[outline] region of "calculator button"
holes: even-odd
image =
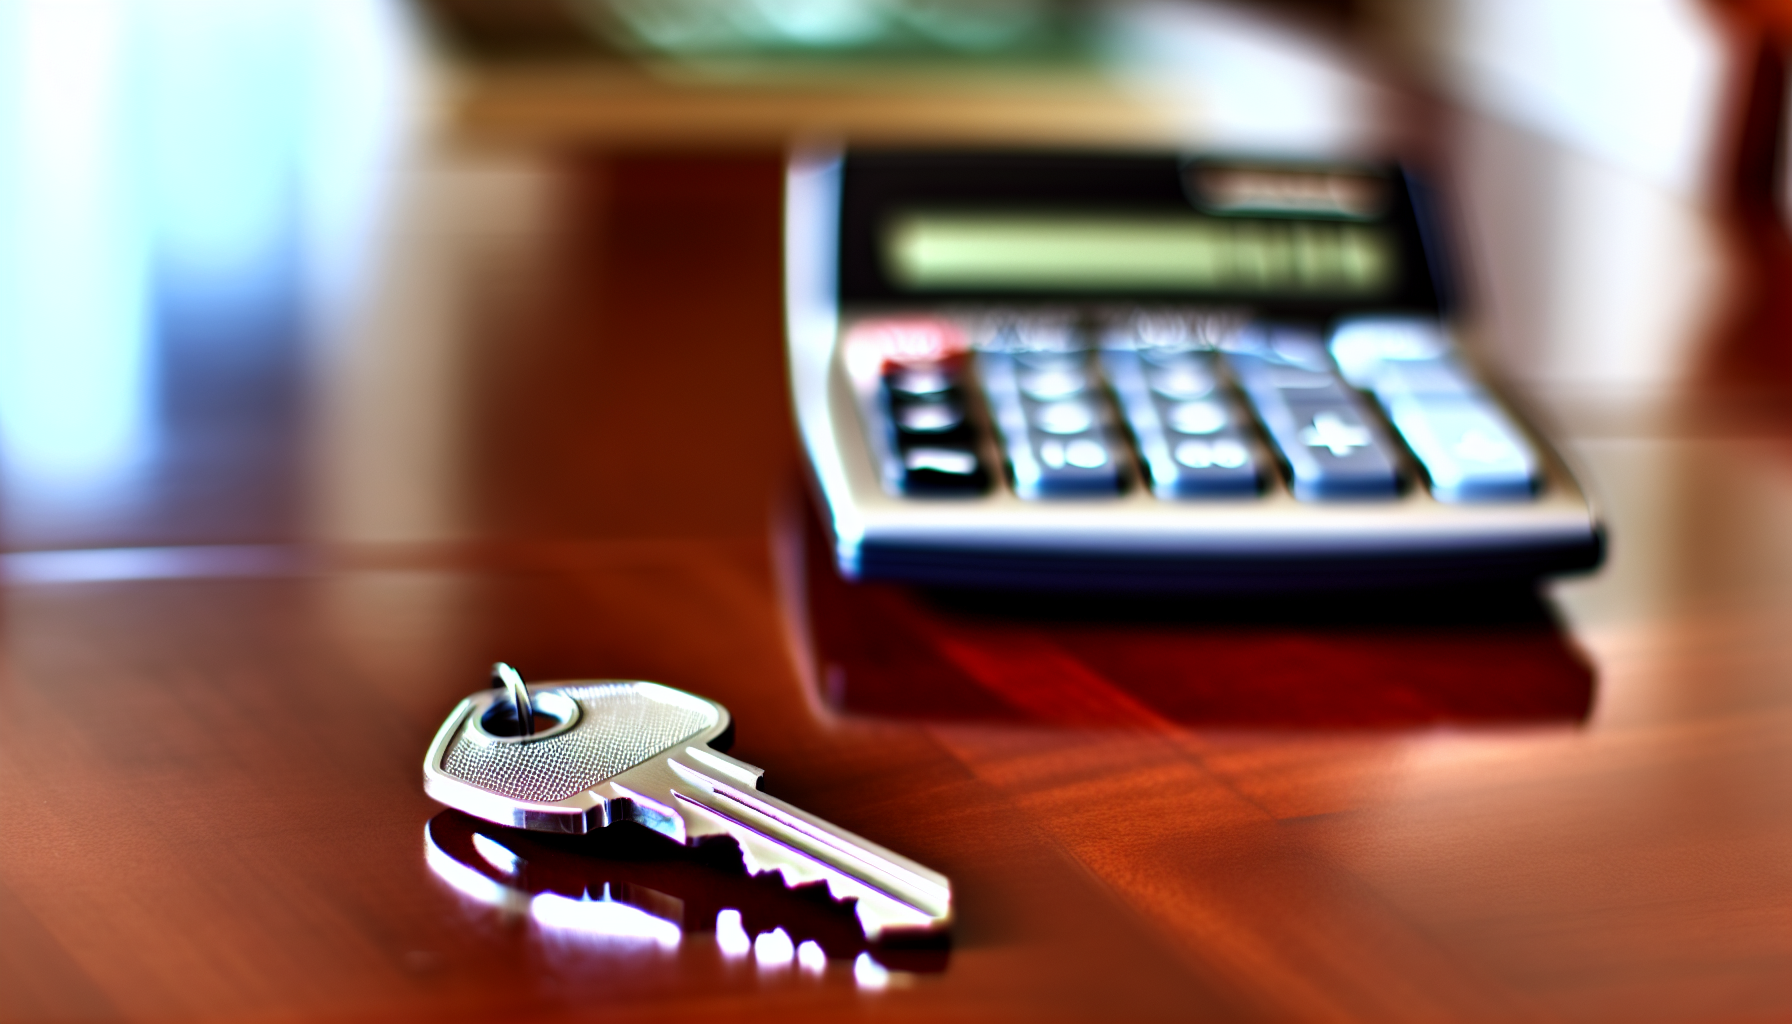
[[[1480,396],[1420,396],[1397,397],[1387,404],[1388,416],[1426,470],[1434,497],[1445,502],[1526,500],[1534,495],[1539,472],[1534,455],[1522,435],[1498,407]]]
[[[1330,367],[1317,341],[1298,334],[1276,338],[1273,345],[1228,353],[1227,358],[1258,417],[1288,467],[1291,491],[1297,499],[1308,501],[1395,497],[1401,482],[1393,450],[1381,436],[1359,400]]]
[[[955,402],[945,401],[925,401],[921,402],[892,402],[893,415],[898,431],[924,433],[938,433],[954,429],[964,422],[963,410]]]
[[[911,444],[898,446],[894,454],[896,487],[901,494],[917,497],[943,497],[976,495],[988,491],[990,475],[976,451],[969,447],[938,445]]]
[[[940,395],[954,386],[953,377],[941,367],[934,365],[912,367],[897,367],[890,372],[888,379],[890,390],[894,393],[916,397]]]
[[[1423,394],[1430,395],[1482,395],[1486,390],[1455,360],[1448,357],[1417,361],[1385,362],[1375,375],[1370,390],[1379,395]]]
[[[941,497],[974,495],[988,491],[991,475],[978,454],[978,435],[966,414],[962,364],[955,361],[887,365],[882,375],[882,428],[887,444],[884,473],[887,485],[900,495]]]
[[[1246,465],[1249,458],[1248,450],[1244,444],[1232,438],[1221,438],[1213,440],[1184,440],[1176,443],[1173,456],[1180,465],[1194,469],[1206,469],[1216,467],[1224,469],[1237,469]]]
[[[1541,462],[1535,448],[1457,356],[1442,324],[1433,319],[1414,317],[1356,317],[1341,322],[1334,332],[1329,348],[1352,384],[1370,390],[1425,471],[1434,497],[1443,502],[1520,501],[1535,497],[1541,480]]]
[[[1197,435],[1211,434],[1226,426],[1229,418],[1223,405],[1214,400],[1181,402],[1168,407],[1166,420],[1170,429],[1178,434]]]
[[[1071,397],[1086,391],[1088,384],[1087,376],[1080,368],[1058,366],[1022,373],[1019,378],[1020,388],[1026,396],[1038,401],[1051,401]]]
[[[1352,422],[1337,410],[1325,409],[1315,414],[1310,424],[1299,433],[1300,440],[1308,446],[1327,449],[1335,456],[1341,458],[1347,456],[1356,449],[1369,447],[1372,442],[1370,430],[1359,422]]]
[[[1341,401],[1339,395],[1317,400],[1287,400],[1282,393],[1252,397],[1265,426],[1289,466],[1293,496],[1301,500],[1395,497],[1400,483],[1396,466],[1389,448],[1379,441],[1354,402]]]
[[[1084,402],[1062,401],[1038,404],[1032,407],[1032,422],[1038,428],[1052,434],[1076,434],[1085,432],[1094,427],[1096,420],[1094,410]]]
[[[1037,372],[1073,373],[1087,377],[1086,356],[1028,353],[1024,360],[1006,352],[985,351],[977,357],[984,393],[1010,469],[1016,494],[1024,499],[1118,495],[1124,485],[1123,449],[1092,398],[1040,402],[1024,393],[1021,378]]]
[[[1385,368],[1392,363],[1429,361],[1447,357],[1453,348],[1435,318],[1411,316],[1368,316],[1347,318],[1336,324],[1328,344],[1329,351],[1346,380],[1355,388],[1373,390],[1376,379]]]
[[[1153,367],[1148,375],[1152,391],[1172,400],[1183,401],[1203,398],[1214,391],[1215,381],[1211,373],[1201,367],[1192,359],[1185,358],[1168,366]]]
[[[975,453],[962,449],[916,447],[903,453],[904,464],[910,472],[925,472],[945,474],[954,477],[969,477],[975,475],[981,467]]]
[[[1105,466],[1108,461],[1107,451],[1101,443],[1090,439],[1077,439],[1066,442],[1058,439],[1047,439],[1039,444],[1040,460],[1050,469],[1060,469],[1070,466],[1086,469],[1095,469]]]
[[[1241,424],[1218,388],[1212,353],[1202,352],[1157,353],[1148,361],[1141,352],[1129,347],[1111,347],[1102,353],[1101,365],[1136,442],[1153,493],[1161,499],[1211,498],[1253,496],[1261,490],[1262,472]],[[1183,390],[1158,386],[1165,379],[1199,384]],[[1177,401],[1177,394],[1204,396],[1195,401]]]

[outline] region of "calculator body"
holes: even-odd
[[[1396,165],[1299,164],[1145,153],[853,151],[798,154],[787,172],[785,247],[789,361],[796,418],[839,569],[846,578],[1008,589],[1222,592],[1433,586],[1535,578],[1594,567],[1603,557],[1603,530],[1586,496],[1559,455],[1495,393],[1458,339],[1438,243],[1417,188]]]

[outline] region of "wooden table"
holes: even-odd
[[[464,168],[421,182],[400,250],[436,270],[386,281],[386,299],[349,341],[318,356],[275,319],[235,321],[233,361],[167,335],[161,454],[104,516],[55,513],[11,479],[0,682],[0,1019],[834,1019],[1613,1020],[1782,1018],[1792,1013],[1792,439],[1769,396],[1740,416],[1719,388],[1665,416],[1602,419],[1558,402],[1569,443],[1606,499],[1615,546],[1604,574],[1551,592],[1453,594],[1416,600],[1041,606],[842,585],[818,561],[781,377],[777,157],[634,154]],[[563,935],[535,923],[472,844],[478,827],[423,796],[418,763],[435,726],[498,658],[534,678],[649,678],[716,697],[737,717],[736,755],[767,769],[767,789],[949,874],[960,902],[952,948],[885,955],[886,974],[853,967],[862,949],[843,910],[625,833],[573,844],[507,837],[542,876],[683,920],[677,945]],[[729,907],[755,932],[781,927],[829,954],[820,973],[726,956],[712,928]]]

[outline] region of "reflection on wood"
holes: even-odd
[[[827,702],[847,713],[945,720],[1005,719],[1081,727],[1168,729],[1180,726],[1347,728],[1584,720],[1593,703],[1593,673],[1539,596],[1532,590],[1319,595],[1303,599],[1137,597],[929,592],[891,585],[845,583],[834,570],[819,526],[809,519],[805,560],[808,626]]]

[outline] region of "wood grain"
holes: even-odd
[[[1792,654],[1783,624],[1791,605],[1792,439],[1758,430],[1577,441],[1610,505],[1616,541],[1609,575],[1555,592],[1453,594],[1340,609],[1312,603],[1039,604],[841,584],[815,551],[781,379],[776,156],[584,155],[553,159],[531,279],[473,314],[453,466],[467,526],[461,535],[368,542],[294,530],[264,476],[221,469],[213,484],[244,516],[210,539],[292,541],[303,568],[287,573],[7,585],[0,629],[0,1019],[780,1019],[1648,1020],[1778,1018],[1792,1014],[1792,773]],[[504,881],[472,847],[477,826],[423,797],[417,761],[440,718],[501,657],[534,678],[647,677],[716,697],[737,716],[737,755],[767,769],[769,790],[950,874],[961,919],[949,951],[886,957],[897,975],[882,991],[856,984],[847,911],[625,832],[582,843],[510,836],[537,893],[610,889],[683,917],[683,941],[671,951],[576,941],[462,894],[426,863],[426,842],[493,885]],[[833,959],[820,977],[727,959],[714,939],[715,912],[820,941]],[[68,543],[192,543],[192,524],[147,508],[126,531]],[[288,452],[303,421],[273,409],[268,443]]]

